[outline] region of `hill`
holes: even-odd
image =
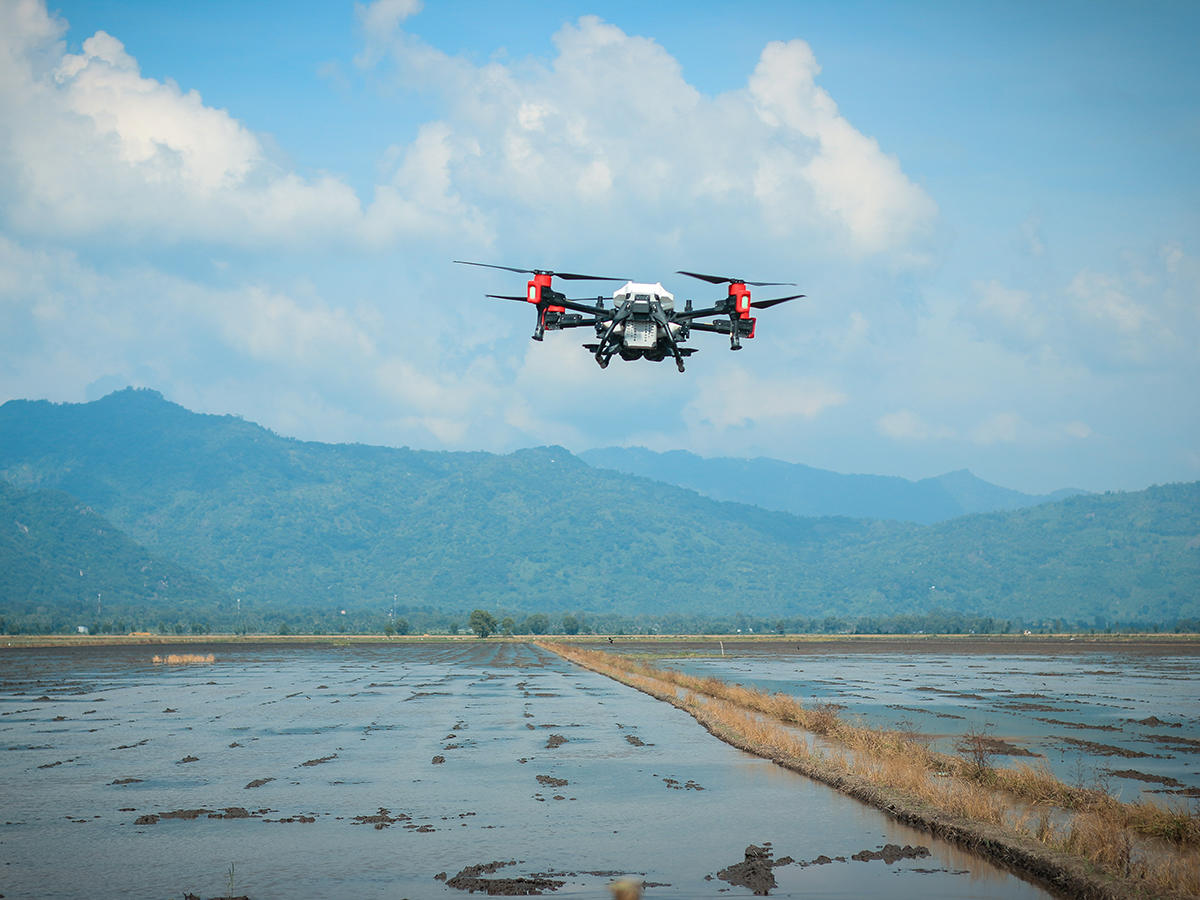
[[[325,617],[340,610],[435,610],[584,611],[592,615],[706,617],[741,614],[781,618],[876,617],[938,609],[1030,621],[1167,621],[1200,613],[1200,485],[1173,485],[1130,494],[1088,495],[1016,511],[970,516],[930,525],[839,517],[807,518],[704,497],[691,490],[590,466],[561,448],[539,448],[501,455],[300,442],[233,417],[194,414],[149,390],[125,390],[86,405],[14,400],[0,407],[0,476],[22,491],[63,490],[97,511],[155,555],[203,576],[228,596],[241,597],[253,621],[272,622],[306,609]]]
[[[198,604],[211,606],[226,599],[212,583],[180,567],[157,558],[87,506],[62,493],[50,491],[21,492],[0,479],[0,618],[19,619],[42,631],[72,630],[80,625],[98,632],[100,623],[119,623],[122,631],[144,608],[157,608],[185,613]],[[173,627],[175,618],[155,624]]]
[[[1070,488],[1047,495],[1032,495],[994,485],[963,470],[917,481],[891,476],[844,474],[773,459],[706,458],[684,451],[655,452],[639,447],[585,450],[579,457],[591,465],[637,475],[688,488],[715,499],[741,502],[802,516],[845,516],[896,520],[930,524],[969,514],[1022,508],[1084,493]]]

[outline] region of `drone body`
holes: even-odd
[[[672,356],[680,372],[684,372],[684,358],[697,350],[683,345],[693,330],[730,335],[730,350],[740,350],[742,338],[754,338],[756,319],[750,316],[750,309],[762,309],[803,296],[795,295],[752,303],[748,285],[759,286],[790,284],[758,282],[680,271],[685,275],[714,284],[728,284],[727,295],[710,306],[696,309],[689,298],[681,311],[676,309],[675,296],[658,283],[632,282],[624,279],[541,270],[532,270],[455,260],[456,263],[502,269],[532,275],[524,296],[486,295],[492,298],[527,302],[536,306],[538,319],[532,339],[542,341],[546,330],[593,327],[598,341],[584,344],[604,369],[616,354],[625,360],[646,359],[657,362]],[[569,280],[626,281],[611,297],[612,307],[604,305],[607,298],[571,299],[552,288],[553,277]]]

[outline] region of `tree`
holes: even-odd
[[[481,609],[474,609],[470,615],[469,621],[469,625],[472,631],[481,639],[487,638],[491,634],[497,631],[497,623],[494,617],[489,613]]]
[[[562,630],[564,634],[571,635],[575,635],[579,633],[580,629],[580,624],[577,618],[570,614],[564,614],[562,618]]]
[[[524,630],[529,633],[539,635],[545,634],[548,630],[549,626],[549,622],[548,618],[545,614],[538,613],[527,616],[524,622]]]
[[[505,617],[500,624],[504,635],[509,636],[513,635],[513,630],[515,626],[515,623],[512,617]]]

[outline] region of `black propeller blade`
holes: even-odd
[[[761,309],[765,309],[788,301],[805,297],[807,295],[792,295],[790,296],[761,301],[755,301],[750,304],[751,308]]]
[[[630,279],[617,277],[599,276],[571,273],[545,269],[524,269],[492,264],[457,260],[453,260],[454,263],[499,269],[524,274],[546,274],[566,280],[628,281]]]
[[[499,295],[487,294],[486,297],[496,299],[519,301],[525,302],[528,299],[524,296],[516,295]]]
[[[740,283],[756,287],[767,286],[795,286],[795,283],[787,282],[783,283],[777,282],[764,282],[744,281],[738,278],[732,277],[709,275],[679,270],[678,269],[677,274],[683,274],[713,284]]]

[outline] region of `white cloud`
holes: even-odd
[[[897,159],[882,152],[877,141],[859,132],[842,116],[830,95],[815,84],[820,68],[809,45],[801,40],[768,43],[749,82],[749,94],[759,117],[791,152],[782,156],[785,171],[798,166],[802,181],[810,188],[817,205],[848,231],[855,247],[870,253],[892,248],[911,240],[932,218],[936,208],[928,196],[904,175]],[[766,180],[773,190],[759,198],[777,214],[797,200],[795,192],[780,190],[787,182],[776,175]]]
[[[1013,443],[1018,440],[1025,425],[1020,416],[1011,412],[999,412],[989,416],[973,428],[970,433],[971,440],[979,444],[987,445],[999,443]]]
[[[736,364],[722,366],[720,374],[698,375],[695,398],[684,408],[684,420],[693,428],[721,431],[782,422],[793,423],[814,419],[828,409],[842,405],[848,400],[845,394],[815,378],[763,378]]]
[[[954,430],[945,426],[930,424],[915,412],[907,409],[902,409],[885,414],[878,419],[876,425],[879,433],[894,440],[905,441],[924,441],[948,439],[955,436]]]
[[[435,132],[418,137],[392,182],[379,187],[376,202],[365,209],[353,189],[330,174],[306,178],[272,164],[259,138],[227,111],[207,106],[197,91],[142,76],[137,62],[117,38],[101,30],[85,40],[79,54],[66,54],[59,38],[66,27],[36,2],[0,5],[0,184],[5,202],[3,216],[11,228],[44,236],[99,237],[106,241],[153,242],[196,240],[238,245],[370,245],[386,248],[403,238],[426,237],[466,220],[464,231],[486,241],[478,216],[456,196],[447,174],[447,153]],[[370,14],[381,21],[399,15],[396,9]]]
[[[814,83],[819,70],[810,47],[801,40],[767,45],[746,88],[713,97],[702,94],[684,79],[679,62],[653,39],[631,35],[590,15],[554,35],[557,56],[549,62],[475,65],[442,53],[407,34],[397,34],[390,54],[401,82],[412,90],[438,90],[446,102],[447,141],[456,149],[449,166],[455,187],[480,207],[516,207],[540,218],[529,241],[562,231],[558,224],[601,209],[618,211],[621,236],[659,239],[680,221],[693,237],[708,232],[751,231],[787,245],[803,238],[852,254],[907,251],[931,222],[937,210],[927,194],[904,175],[897,160],[842,118],[829,94]]]
[[[387,44],[395,38],[401,22],[419,12],[423,5],[421,0],[376,0],[367,4],[355,3],[355,10],[363,31],[365,42],[364,49],[355,62],[362,67],[374,64],[385,50]]]
[[[1106,327],[1128,335],[1140,331],[1150,318],[1150,311],[1133,299],[1116,279],[1108,275],[1084,270],[1077,274],[1068,287],[1068,292],[1076,299],[1077,307],[1084,316]]]
[[[1034,305],[1029,291],[1010,288],[994,280],[976,283],[973,288],[977,298],[977,309],[987,319],[1009,333],[1034,341],[1042,335],[1045,325],[1042,314]]]

